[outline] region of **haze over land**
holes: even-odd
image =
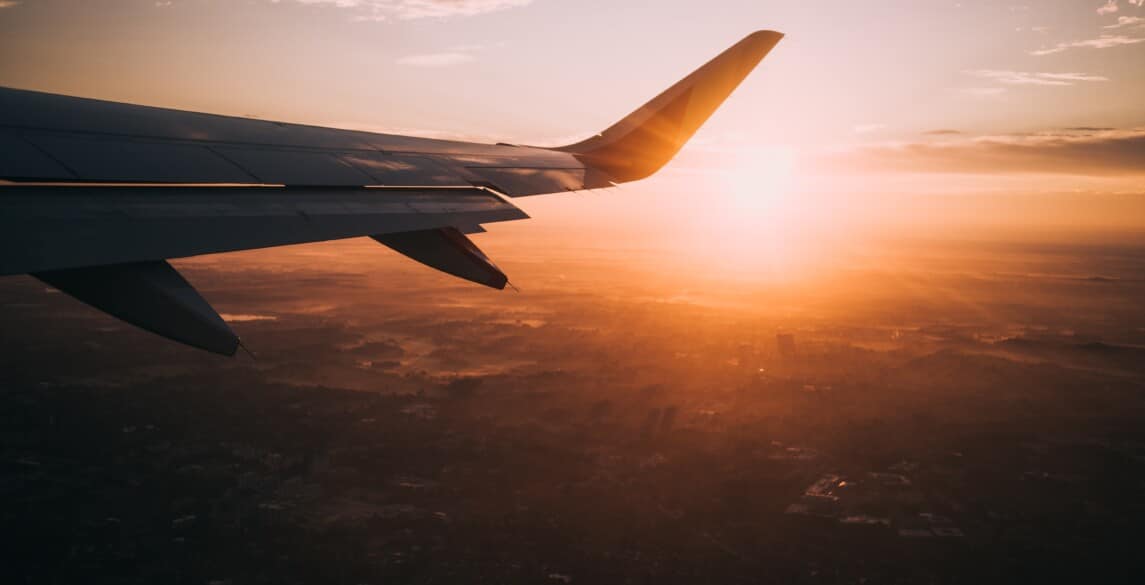
[[[0,291],[2,344],[6,528],[18,543],[14,577],[96,581],[365,582],[515,581],[806,582],[986,581],[1123,582],[1143,575],[1135,544],[1145,480],[1142,385],[1145,380],[1145,246],[1096,242],[899,240],[843,270],[781,281],[695,272],[654,250],[594,246],[499,230],[477,237],[523,290],[497,293],[440,275],[365,240],[190,259],[177,263],[259,356],[224,359],[160,340],[49,291],[31,278],[4,279]],[[781,352],[776,334],[794,335],[794,352]]]

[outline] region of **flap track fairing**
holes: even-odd
[[[40,272],[32,273],[36,278],[89,305],[143,329],[182,343],[227,356],[234,355],[239,345],[239,340],[226,323],[184,278],[167,261],[159,260]]]
[[[374,235],[373,239],[412,259],[451,275],[500,290],[508,284],[507,276],[469,239],[455,227],[444,228]]]

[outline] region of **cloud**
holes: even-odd
[[[988,136],[958,140],[870,145],[822,155],[817,163],[827,169],[866,173],[875,172],[984,174],[1051,174],[1111,177],[1116,176],[1145,176],[1145,127],[1126,129],[1065,129],[1025,135]]]
[[[411,55],[398,58],[395,62],[402,65],[425,67],[445,67],[457,65],[474,61],[475,59],[474,55],[464,52],[444,52],[438,53]]]
[[[952,129],[937,129],[929,131],[923,133],[924,135],[933,136],[943,136],[960,135],[964,133],[960,131]]]
[[[0,0],[0,9],[13,7],[22,3],[17,0]]]
[[[1132,28],[1145,28],[1145,17],[1131,16],[1120,16],[1115,24],[1105,26],[1102,28],[1109,29]]]
[[[395,62],[400,65],[427,67],[443,67],[459,65],[477,60],[475,54],[490,47],[488,45],[478,44],[467,44],[449,47],[437,53],[419,54],[405,56],[398,58]],[[491,45],[495,47],[503,47],[507,44],[503,41]]]
[[[459,16],[471,16],[526,6],[533,0],[293,0],[296,2],[309,5],[321,5],[354,10],[354,20],[379,21],[394,19],[407,20],[430,18],[445,18]],[[271,0],[276,3],[282,0]]]
[[[1107,0],[1106,3],[1101,6],[1096,10],[1099,15],[1105,15],[1119,12],[1120,8],[1118,0]],[[1127,0],[1129,5],[1139,7],[1137,8],[1145,7],[1145,0]],[[1108,28],[1116,28],[1116,26],[1111,27],[1105,27]]]
[[[989,79],[1005,84],[1022,85],[1070,86],[1078,82],[1098,82],[1109,81],[1106,77],[1076,73],[1025,72],[1005,70],[973,70],[964,72],[977,77]]]
[[[1108,77],[1079,73],[1068,72],[1070,73],[1039,73],[1029,74],[1032,81],[1014,81],[1018,83],[1031,83],[1053,85],[1060,85],[1062,84],[1071,85],[1075,82],[1100,82],[1109,81]]]
[[[1126,45],[1130,45],[1145,42],[1145,37],[1134,37],[1122,35],[1103,34],[1097,38],[1093,39],[1060,43],[1053,47],[1046,49],[1042,49],[1028,52],[1032,55],[1037,56],[1041,56],[1058,53],[1075,48],[1082,48],[1103,49]]]

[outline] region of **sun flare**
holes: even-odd
[[[724,174],[720,191],[724,201],[722,206],[727,213],[726,218],[733,222],[748,222],[749,226],[762,222],[770,222],[791,203],[796,179],[796,151],[789,147],[773,147],[746,150],[735,155],[734,162]]]
[[[801,223],[798,194],[797,152],[791,147],[762,147],[742,150],[732,155],[724,169],[718,171],[712,194],[701,216],[696,218],[697,236],[691,239],[691,254],[710,269],[725,274],[755,280],[785,279],[792,276],[802,254],[799,250]]]

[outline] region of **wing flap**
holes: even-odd
[[[555,168],[473,167],[468,167],[469,171],[479,176],[493,188],[508,195],[515,197],[592,189],[611,186],[612,184],[604,173],[594,169],[576,168],[559,169]]]
[[[483,189],[301,189],[249,187],[0,187],[0,250],[0,274],[14,274],[191,256],[195,255],[450,226],[463,226],[528,218],[524,211]]]

